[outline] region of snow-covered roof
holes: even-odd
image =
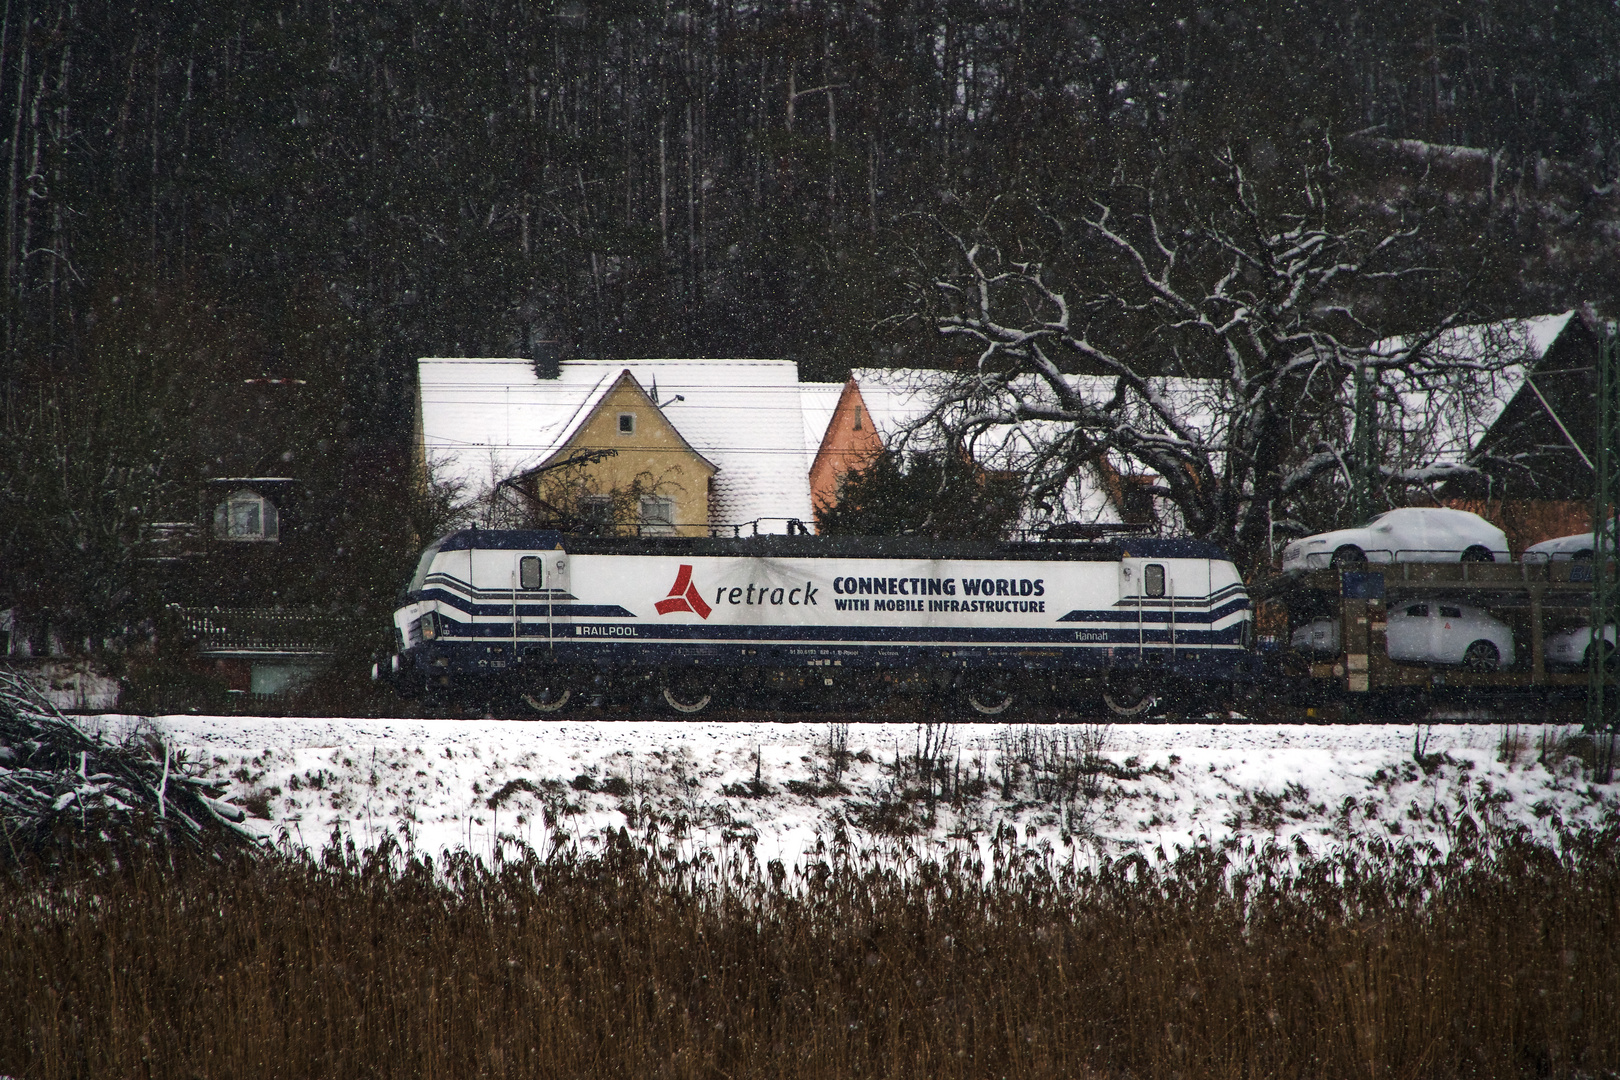
[[[916,429],[957,376],[950,372],[926,369],[857,369],[852,372],[875,426],[889,445],[898,436],[910,436],[910,447],[931,446],[931,432]],[[1021,472],[1040,449],[1055,440],[1068,425],[1056,421],[1028,420],[1015,424],[996,425],[975,434],[968,449],[975,460],[987,469]],[[1220,411],[1214,407],[1214,398],[1222,391],[1219,382],[1186,378],[1154,378],[1152,388],[1177,418],[1207,435]],[[1071,521],[1117,523],[1121,519],[1096,468],[1083,470],[1062,494],[1059,515]],[[1087,400],[1101,405],[1113,397],[1117,380],[1109,377],[1073,375],[1067,379]],[[1019,381],[1015,388],[1033,401],[1050,397],[1050,389],[1033,376]],[[1164,426],[1138,404],[1139,422],[1158,431]],[[1124,473],[1117,461],[1109,463]]]
[[[1440,335],[1426,351],[1437,360],[1470,366],[1451,377],[1421,385],[1412,380],[1386,377],[1384,385],[1398,397],[1402,415],[1395,419],[1413,442],[1423,445],[1427,455],[1437,463],[1461,463],[1525,385],[1527,374],[1537,366],[1574,316],[1573,310],[1559,314],[1455,327]],[[1408,338],[1394,337],[1376,342],[1369,349],[1376,356],[1393,356],[1408,347]]]
[[[888,440],[899,434],[907,434],[924,418],[957,376],[950,372],[922,369],[856,369],[853,373],[879,432]],[[1205,438],[1214,438],[1213,426],[1225,411],[1217,405],[1226,390],[1219,380],[1178,377],[1154,377],[1148,381],[1153,391],[1173,416]],[[992,467],[1015,456],[1018,449],[1027,449],[1039,442],[1043,433],[1053,433],[1065,426],[1054,422],[1026,421],[999,437],[995,428],[978,438],[972,450],[976,459]],[[1065,377],[1084,399],[1100,406],[1113,398],[1118,380],[1107,376],[1071,375]],[[1037,377],[1029,376],[1015,380],[1014,390],[1032,401],[1051,400],[1051,389]],[[1134,419],[1148,429],[1163,430],[1163,423],[1138,401],[1129,406]]]
[[[499,481],[537,466],[565,443],[625,369],[663,408],[664,415],[694,449],[718,467],[710,504],[711,522],[745,522],[760,518],[811,518],[801,386],[795,364],[789,361],[705,359],[573,360],[562,362],[557,379],[539,379],[530,360],[508,358],[422,358],[418,364],[424,450],[436,477],[461,481],[469,492],[486,491]]]
[[[889,369],[861,368],[852,371],[873,427],[888,444],[894,437],[905,433],[926,415],[949,385],[953,377],[952,373],[930,369],[896,368]]]
[[[1558,314],[1455,327],[1438,336],[1425,352],[1456,367],[1445,377],[1384,375],[1380,392],[1399,402],[1398,416],[1386,408],[1380,417],[1383,426],[1397,425],[1406,433],[1401,453],[1444,468],[1464,460],[1525,384],[1527,372],[1534,369],[1569,324],[1573,311]],[[914,427],[954,377],[952,373],[937,371],[857,369],[855,376],[885,438]],[[1223,380],[1156,376],[1148,384],[1163,406],[1200,441],[1220,442],[1215,426],[1232,411],[1225,399],[1231,390]],[[1019,437],[986,432],[972,449],[976,458],[992,466],[1041,436],[1042,424],[1024,424]],[[1087,400],[1101,405],[1113,398],[1117,380],[1107,376],[1069,375],[1068,382]],[[1163,431],[1164,425],[1135,394],[1124,405],[1124,414],[1145,429]],[[1016,381],[1013,390],[1037,401],[1051,399],[1050,389],[1033,376]],[[1369,349],[1376,356],[1393,356],[1409,347],[1409,338],[1394,337],[1375,342]],[[1352,407],[1354,386],[1348,381],[1342,389],[1347,418]]]
[[[838,383],[807,382],[800,384],[800,398],[803,427],[806,474],[813,465],[846,384]]]

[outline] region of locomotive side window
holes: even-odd
[[[1144,567],[1144,585],[1145,595],[1152,597],[1163,597],[1165,593],[1165,585],[1166,579],[1164,566],[1160,564],[1149,564]]]
[[[1429,614],[1429,608],[1427,604],[1414,604],[1406,609],[1405,614],[1411,617],[1427,617]]]
[[[1460,607],[1442,605],[1439,609],[1441,618],[1462,618],[1462,613]]]
[[[536,590],[541,588],[542,579],[540,558],[536,556],[525,556],[520,559],[519,568],[520,587],[525,590]]]

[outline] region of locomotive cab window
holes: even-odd
[[[1158,564],[1149,564],[1144,567],[1143,579],[1145,595],[1149,597],[1163,597],[1165,593],[1166,578],[1164,565]]]
[[[541,588],[542,581],[541,560],[538,556],[525,556],[520,559],[519,568],[520,587],[525,590],[536,590]]]

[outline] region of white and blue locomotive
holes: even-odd
[[[817,694],[869,700],[878,689],[951,689],[980,715],[1000,715],[1019,698],[1098,698],[1118,715],[1135,715],[1175,688],[1227,683],[1252,673],[1252,609],[1236,566],[1213,544],[1194,540],[1138,538],[1100,542],[990,542],[800,536],[604,538],[539,531],[462,530],[426,548],[395,617],[398,652],[381,668],[400,689],[506,699],[539,713],[551,713],[630,688],[680,713],[697,713],[728,692],[766,696]]]

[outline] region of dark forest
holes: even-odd
[[[1463,306],[1490,317],[1613,303],[1612,247],[1620,153],[1620,10],[1613,1],[1231,5],[929,0],[686,6],[619,0],[114,5],[91,0],[6,0],[0,27],[0,141],[4,148],[4,335],[0,366],[2,592],[111,611],[130,536],[183,510],[185,485],[236,458],[251,469],[272,443],[243,422],[242,379],[305,379],[301,455],[324,462],[329,518],[374,546],[409,545],[401,513],[415,358],[424,355],[524,355],[550,341],[566,356],[766,356],[797,360],[807,378],[841,378],[851,365],[949,365],[949,347],[908,312],[934,258],[928,218],[971,220],[995,200],[1071,204],[1119,172],[1232,147],[1261,175],[1303,137],[1338,147],[1345,203],[1393,207],[1424,222],[1429,252],[1458,273]],[[1416,297],[1385,305],[1383,332],[1398,331]],[[77,552],[71,583],[48,548]]]

